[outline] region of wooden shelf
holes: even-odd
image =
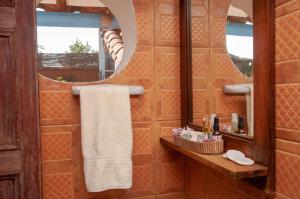
[[[268,174],[268,168],[257,164],[255,164],[251,166],[243,166],[236,164],[233,162],[222,157],[222,155],[206,155],[197,153],[190,151],[178,146],[174,143],[173,137],[161,137],[160,139],[161,143],[185,155],[186,156],[191,158],[209,167],[218,171],[219,172],[230,175],[232,178],[236,179],[251,178],[256,177],[267,176]]]

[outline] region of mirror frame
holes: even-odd
[[[271,0],[253,0],[253,25],[254,23],[253,34],[254,57],[253,61],[254,69],[253,71],[254,75],[253,81],[254,85],[254,139],[223,133],[223,137],[225,141],[225,150],[230,149],[237,149],[244,152],[258,163],[268,167],[269,175],[265,178],[259,179],[255,179],[256,183],[269,196],[273,195],[275,191],[275,139],[275,91],[275,2]],[[181,82],[181,126],[189,126],[197,130],[201,130],[201,126],[196,126],[192,124],[193,115],[192,106],[192,73],[191,24],[191,0],[180,0],[181,37]]]

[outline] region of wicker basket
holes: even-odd
[[[223,152],[224,150],[224,142],[223,140],[219,141],[205,142],[195,142],[184,139],[178,136],[174,136],[173,135],[175,144],[181,147],[194,152],[204,154],[219,154]]]

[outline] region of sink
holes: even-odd
[[[253,128],[254,126],[254,98],[253,87],[253,83],[247,83],[245,84],[239,84],[225,85],[224,88],[224,93],[229,94],[244,94],[246,98],[246,105],[247,115],[248,131],[248,135],[250,136],[254,136]]]

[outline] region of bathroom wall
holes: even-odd
[[[180,126],[180,55],[179,0],[133,0],[136,14],[138,33],[138,43],[136,51],[130,63],[121,73],[106,81],[116,83],[139,85],[145,86],[145,95],[131,98],[132,115],[134,134],[133,160],[134,164],[133,181],[133,188],[126,191],[119,190],[100,193],[86,193],[83,177],[80,137],[80,125],[79,102],[78,96],[72,96],[71,91],[72,84],[55,82],[40,76],[39,80],[40,98],[40,114],[43,181],[43,194],[45,199],[56,199],[71,198],[75,199],[106,198],[131,198],[140,197],[144,199],[158,198],[163,199],[179,199],[186,198],[185,187],[185,159],[179,154],[164,147],[159,144],[159,136],[171,135],[171,128]],[[193,33],[195,59],[194,66],[196,79],[204,82],[206,77],[207,88],[200,87],[196,96],[197,102],[196,109],[201,111],[197,118],[203,117],[203,110],[212,110],[223,116],[229,116],[231,112],[238,112],[244,110],[240,104],[236,106],[231,100],[236,100],[223,96],[221,90],[223,83],[233,83],[244,78],[235,68],[228,55],[224,46],[226,17],[229,0],[223,1],[212,0],[209,5],[209,0],[194,0],[194,4],[199,7],[194,18],[195,25]],[[209,98],[215,101],[203,103],[206,90],[213,95],[208,94]],[[244,104],[244,98],[236,97],[237,102]],[[218,96],[220,100],[214,100]]]
[[[146,90],[145,95],[131,98],[134,133],[134,148],[133,153],[134,167],[133,188],[127,191],[118,190],[92,194],[86,192],[83,177],[80,138],[79,98],[71,95],[71,84],[56,83],[40,76],[40,108],[43,184],[44,199],[82,199],[105,198],[176,199],[187,198],[187,194],[191,199],[206,198],[261,198],[263,193],[255,188],[241,181],[234,181],[191,160],[186,160],[186,169],[184,165],[184,158],[175,152],[170,151],[159,144],[159,136],[171,134],[170,129],[180,125],[179,54],[179,33],[178,0],[134,0],[138,27],[138,44],[135,55],[125,70],[107,82],[143,85]],[[300,191],[300,179],[296,177],[300,175],[300,141],[299,137],[300,101],[300,45],[300,0],[276,0],[276,7],[276,142],[276,188],[277,198],[296,198]],[[201,10],[199,20],[199,35],[194,35],[199,41],[199,63],[205,68],[212,59],[220,66],[226,65],[229,61],[224,52],[224,17],[228,0],[208,0],[194,0]],[[216,88],[221,88],[219,82],[225,82],[226,78],[218,78],[215,82]],[[205,105],[200,106],[199,110],[203,112]],[[205,77],[199,69],[199,77]],[[227,110],[228,106],[218,106],[223,108]],[[185,177],[187,182],[185,187]]]
[[[300,26],[300,0],[277,0],[276,3],[276,132],[276,198],[293,199],[299,198],[300,188],[300,106]]]
[[[134,143],[133,148],[133,187],[129,190],[117,190],[100,193],[87,193],[85,187],[83,176],[80,137],[80,125],[79,102],[78,96],[72,96],[71,91],[72,84],[54,82],[43,77],[39,77],[40,103],[41,143],[42,151],[42,171],[43,195],[44,199],[108,199],[112,198],[169,199],[185,199],[185,176],[184,157],[159,145],[159,137],[163,135],[170,135],[172,128],[180,126],[180,101],[179,78],[180,74],[179,23],[179,0],[133,0],[136,14],[138,33],[138,43],[135,54],[127,67],[119,74],[104,82],[139,85],[143,85],[145,89],[145,95],[131,98]]]

